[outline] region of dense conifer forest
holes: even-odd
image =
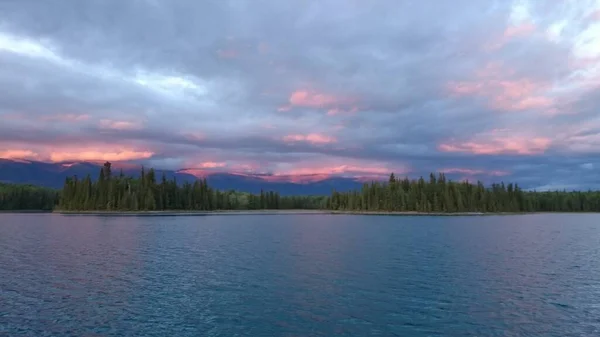
[[[398,179],[392,174],[387,183],[374,182],[363,186],[362,190],[345,193],[339,193],[334,191],[328,201],[327,208],[334,210],[355,211],[388,211],[411,212],[596,212],[600,211],[600,192],[595,191],[581,192],[525,192],[517,184],[494,184],[487,188],[480,182],[475,183],[448,181],[444,174],[431,174],[428,181],[422,178],[416,180]]]
[[[158,180],[153,169],[146,171],[143,167],[139,178],[126,177],[122,174],[112,175],[111,164],[107,162],[100,171],[98,178],[94,183],[89,175],[81,180],[76,177],[66,179],[58,207],[59,210],[74,211],[98,210],[103,211],[149,211],[172,210],[206,211],[219,210],[249,210],[272,209],[315,209],[324,208],[327,204],[327,196],[308,197],[302,196],[283,197],[274,191],[262,192],[258,195],[234,191],[221,191],[210,188],[205,180],[198,180],[194,183],[178,184],[176,180],[167,180],[163,174]]]
[[[387,182],[373,182],[364,184],[361,190],[348,192],[332,192],[330,196],[280,196],[277,192],[265,191],[257,195],[236,191],[221,191],[210,188],[205,180],[180,184],[175,180],[167,180],[164,175],[157,179],[155,171],[142,168],[139,179],[112,173],[111,164],[107,162],[100,170],[98,178],[94,180],[89,176],[82,178],[76,177],[66,178],[62,192],[28,185],[14,185],[0,184],[0,210],[48,210],[55,209],[65,211],[133,211],[188,210],[192,211],[286,209],[320,209],[338,211],[377,212],[426,212],[441,213],[474,212],[496,213],[505,212],[600,212],[600,192],[593,191],[581,192],[568,192],[564,191],[546,192],[523,191],[518,185],[500,183],[485,187],[482,183],[456,182],[447,180],[444,174],[431,174],[428,180],[421,178],[416,180],[398,179],[392,174]]]
[[[55,190],[28,185],[13,185],[0,183],[0,211],[17,210],[53,210],[58,199],[59,192]]]

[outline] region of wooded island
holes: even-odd
[[[75,177],[67,178],[61,191],[27,185],[16,185],[0,184],[0,210],[37,210],[125,212],[130,211],[188,211],[301,209],[364,212],[466,213],[471,212],[491,213],[516,212],[600,212],[600,192],[594,191],[581,192],[575,191],[536,192],[523,190],[516,184],[496,184],[486,187],[482,183],[458,182],[447,180],[444,174],[430,174],[429,179],[420,178],[415,180],[398,179],[392,174],[387,182],[366,182],[360,190],[345,192],[334,191],[328,196],[281,196],[275,191],[261,191],[260,195],[236,191],[221,191],[211,188],[205,179],[179,184],[176,179],[166,180],[164,173],[158,180],[154,169],[142,169],[138,178],[113,173],[109,161],[100,170],[98,178],[94,181],[88,176],[82,179]]]

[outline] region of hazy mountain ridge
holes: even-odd
[[[263,174],[240,174],[220,172],[207,174],[206,179],[212,187],[222,190],[235,190],[254,193],[258,193],[262,189],[276,191],[283,195],[328,195],[334,189],[341,191],[346,191],[361,187],[362,183],[352,178],[332,177],[317,181],[300,183],[281,181],[269,181],[267,176]],[[9,183],[30,184],[55,188],[62,188],[66,177],[75,176],[82,178],[89,174],[93,180],[97,179],[101,164],[82,162],[49,163],[33,161],[0,159],[0,181]],[[191,174],[178,171],[157,169],[157,178],[160,178],[163,171],[168,179],[176,178],[178,182],[192,182],[200,178]],[[139,176],[142,167],[126,167],[122,169],[125,175]],[[114,170],[116,175],[121,169],[117,166]]]

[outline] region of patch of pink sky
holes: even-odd
[[[106,119],[102,119],[99,125],[101,129],[118,130],[122,131],[123,130],[138,130],[143,128],[143,124],[130,121],[114,120]]]
[[[349,96],[340,96],[327,93],[323,93],[312,90],[295,90],[290,96],[287,104],[279,107],[277,110],[281,112],[290,110],[297,107],[306,108],[321,109],[326,110],[328,115],[334,115],[344,113],[354,113],[358,111],[356,104],[358,100],[357,98]]]
[[[81,122],[89,120],[91,118],[90,115],[86,114],[56,114],[54,115],[41,116],[41,120],[46,121],[69,122],[72,123],[78,122]]]
[[[544,137],[505,136],[496,136],[493,135],[485,137],[480,137],[477,139],[466,141],[456,141],[443,143],[438,146],[438,149],[443,152],[451,152],[468,153],[482,155],[517,154],[518,155],[534,155],[544,153],[550,146],[552,142],[551,139]]]
[[[292,166],[288,164],[284,165],[275,164],[271,165],[260,165],[256,163],[224,162],[218,162],[214,163],[210,161],[197,164],[180,171],[200,177],[205,177],[212,174],[226,172],[231,174],[244,175],[251,175],[270,182],[287,182],[304,183],[320,181],[333,177],[351,177],[356,179],[365,181],[386,179],[393,172],[400,174],[405,174],[410,171],[402,166],[395,169],[390,168],[384,164],[363,163],[355,162],[351,164],[342,164],[338,162],[329,160],[319,162],[313,161],[302,162]],[[265,174],[265,170],[270,172]],[[268,169],[269,166],[273,168]]]
[[[295,134],[287,135],[282,138],[284,142],[289,143],[304,142],[314,144],[323,144],[336,143],[337,139],[334,137],[316,133],[311,133],[309,134]]]
[[[133,160],[148,159],[154,155],[154,152],[147,149],[111,144],[94,144],[63,146],[49,144],[37,145],[24,144],[0,143],[0,148],[4,148],[0,152],[0,158],[9,159],[22,159],[51,162],[71,162],[88,161],[92,162],[107,161],[124,162]]]
[[[485,51],[494,51],[499,49],[503,47],[512,40],[517,38],[526,37],[531,35],[535,32],[537,28],[535,24],[531,22],[528,21],[517,24],[511,24],[507,26],[501,35],[491,39],[491,41],[485,44],[483,47]]]
[[[489,106],[494,109],[501,111],[512,112],[531,110],[536,110],[541,111],[547,114],[556,114],[555,104],[557,103],[553,97],[548,96],[548,92],[552,89],[552,84],[524,77],[519,78],[514,75],[514,70],[507,68],[500,63],[496,62],[492,62],[475,72],[474,80],[460,81],[452,81],[447,84],[447,88],[453,95],[460,96],[475,96],[487,99]]]

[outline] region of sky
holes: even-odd
[[[283,1],[261,0],[87,0],[2,0],[0,10],[0,158],[61,162],[78,161],[107,161],[148,165],[163,169],[186,169],[190,172],[266,173],[286,179],[309,175],[313,177],[348,176],[370,179],[387,176],[391,172],[416,177],[436,170],[470,180],[519,182],[523,186],[539,189],[600,189],[600,0],[461,0],[449,1],[427,0],[289,0]]]

